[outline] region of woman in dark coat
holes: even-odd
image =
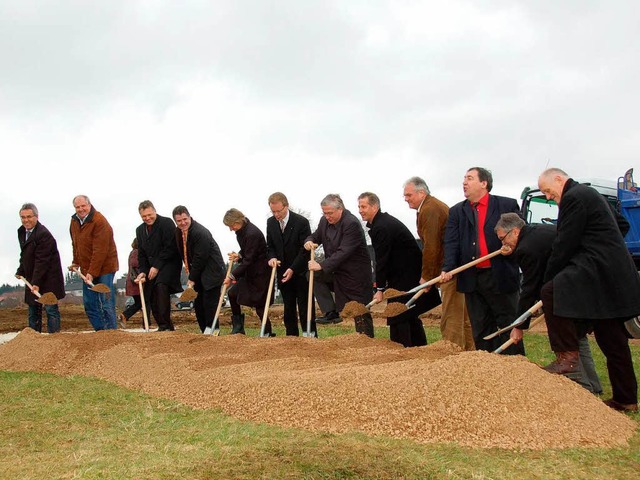
[[[255,308],[256,313],[262,321],[269,288],[271,269],[268,265],[266,240],[262,232],[245,217],[243,213],[233,207],[226,212],[222,222],[232,231],[236,232],[237,239],[240,249],[238,253],[229,254],[229,260],[238,263],[230,276],[226,278],[224,283],[228,286],[234,281],[236,282],[230,289],[228,293],[229,300],[232,311],[232,334],[240,333],[244,334],[244,316],[241,312],[241,305]],[[271,321],[267,319],[265,329],[265,335],[276,336],[272,332]]]
[[[132,297],[134,303],[126,307],[124,311],[120,315],[120,322],[123,328],[127,326],[127,321],[135,314],[142,309],[139,285],[134,282],[139,273],[138,252],[138,243],[135,237],[131,245],[132,249],[128,258],[128,274],[127,274],[125,290],[126,295]]]

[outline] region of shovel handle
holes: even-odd
[[[498,354],[502,353],[505,349],[514,344],[514,342],[511,338],[505,342],[495,350],[492,352]],[[538,317],[531,322],[529,328],[530,328],[536,325],[541,322],[544,318],[544,314]]]
[[[87,277],[83,274],[81,273],[80,268],[76,267],[73,267],[73,271],[78,274],[83,281],[92,288],[96,286],[92,283],[93,282],[88,281]]]
[[[215,331],[219,316],[222,306],[227,288],[227,284],[223,284],[219,300],[212,324],[211,329],[211,335]],[[225,279],[231,274],[232,267],[234,262],[230,260],[228,266],[226,274]]]
[[[146,279],[145,278],[141,278],[139,282],[139,288],[142,307],[143,319],[144,324],[144,328],[146,332],[149,332],[149,324],[146,305],[144,294],[144,287],[143,283],[144,283]]]
[[[499,249],[484,256],[476,259],[452,270],[448,273],[454,275],[480,263],[504,253],[504,249]],[[442,277],[438,276],[408,291],[407,293],[415,293],[427,287],[435,284],[440,282]]]
[[[309,269],[309,278],[308,293],[307,316],[307,337],[311,337],[311,319],[314,306],[313,288],[314,280],[314,272]],[[315,259],[315,250],[317,246],[313,245],[310,250],[310,261]]]
[[[273,265],[269,283],[269,288],[267,294],[263,316],[261,326],[260,337],[264,337],[266,327],[266,323],[268,318],[270,302],[272,294],[277,269],[277,265]]]
[[[38,291],[34,291],[33,288],[33,287],[23,276],[19,276],[17,277],[25,283],[25,284],[36,297],[40,298],[41,296],[41,295]]]

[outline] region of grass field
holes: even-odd
[[[461,448],[455,445],[423,445],[410,441],[370,437],[360,434],[330,435],[242,422],[215,411],[199,411],[174,403],[146,396],[97,380],[78,377],[66,378],[43,374],[0,372],[0,409],[2,421],[0,432],[0,479],[100,479],[287,479],[505,479],[640,479],[640,434],[635,434],[628,449],[575,449],[539,451],[517,451]],[[546,336],[530,334],[526,336],[528,357],[537,364],[547,362],[551,357]],[[597,347],[593,345],[594,357],[608,397],[610,390],[603,360]],[[334,326],[321,329],[322,336],[352,332],[352,327]],[[428,327],[429,342],[439,340],[439,330]],[[375,335],[382,337],[389,334],[386,328],[378,328]],[[640,347],[633,346],[634,358],[640,358]],[[640,424],[640,414],[631,417]]]

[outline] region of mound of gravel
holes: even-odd
[[[217,408],[237,418],[278,425],[332,433],[359,431],[370,435],[412,439],[421,443],[451,442],[470,447],[520,449],[626,446],[636,427],[631,419],[607,407],[597,398],[567,379],[547,373],[523,357],[507,357],[479,351],[463,352],[455,345],[442,341],[426,347],[406,349],[393,342],[354,334],[323,339],[295,338],[251,338],[240,335],[215,337],[175,332],[141,334],[119,331],[42,335],[26,328],[16,338],[0,347],[0,368],[7,370],[48,372],[60,375],[82,375],[96,377],[155,396],[171,399],[200,409]]]

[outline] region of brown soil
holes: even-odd
[[[387,317],[393,317],[401,314],[407,311],[407,308],[404,303],[394,302],[392,303],[388,303],[383,313]]]
[[[406,292],[391,288],[384,290],[383,297],[384,299],[388,299],[404,295],[406,294]]]
[[[346,303],[343,309],[340,313],[341,318],[354,318],[363,315],[370,312],[365,305],[355,301],[351,301]]]
[[[174,316],[178,332],[134,333],[119,330],[85,334],[69,332],[72,322],[79,322],[77,330],[87,330],[89,325],[79,306],[63,307],[63,324],[67,333],[41,336],[28,328],[0,348],[0,369],[16,371],[39,371],[57,374],[93,376],[158,397],[171,399],[196,408],[217,408],[237,418],[312,431],[337,433],[359,431],[370,435],[412,439],[420,443],[453,442],[464,446],[527,449],[625,446],[635,430],[636,422],[605,406],[600,400],[566,378],[549,374],[523,357],[509,357],[482,352],[461,352],[457,346],[442,341],[426,347],[406,349],[390,341],[352,334],[322,339],[279,337],[267,339],[227,334],[217,337],[192,333],[196,320],[191,313],[178,313]],[[0,310],[0,325],[26,322],[26,310]],[[303,415],[290,406],[306,402]],[[7,321],[11,314],[19,319]],[[278,322],[274,309],[271,318]]]

